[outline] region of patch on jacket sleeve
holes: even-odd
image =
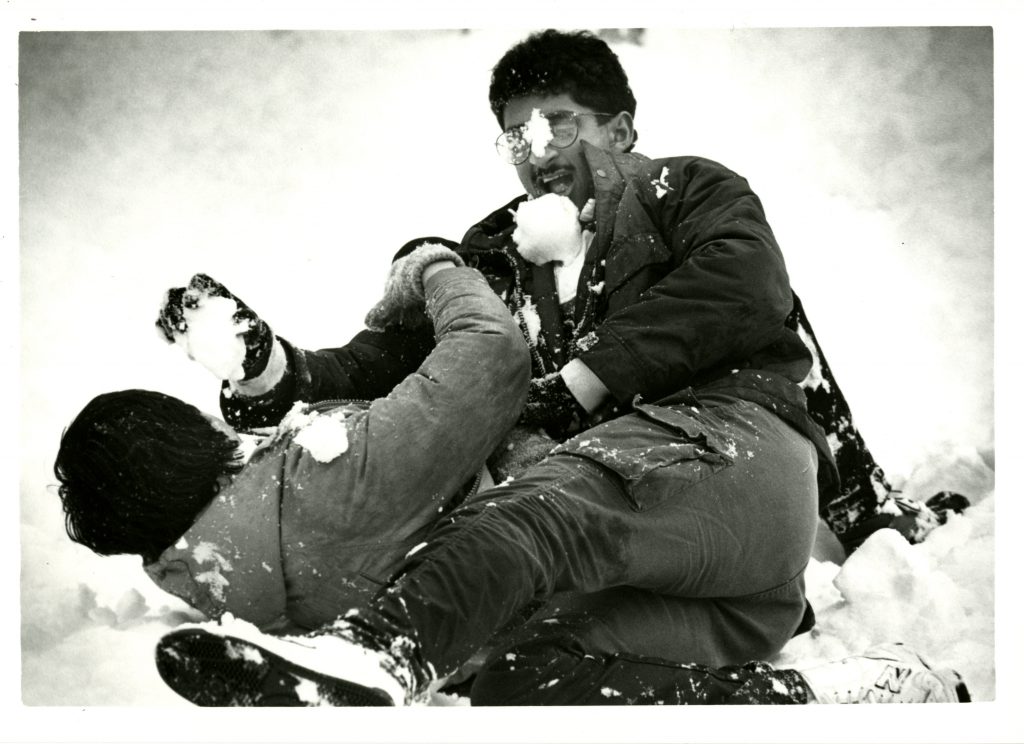
[[[659,178],[651,180],[651,184],[655,190],[656,197],[660,199],[665,196],[668,192],[676,190],[668,183],[669,172],[670,173],[668,166],[664,166],[661,171]]]

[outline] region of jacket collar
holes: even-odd
[[[585,141],[581,143],[584,155],[589,167],[594,188],[596,232],[594,249],[601,252],[611,238],[616,210],[628,184],[649,170],[652,160],[638,153],[620,153],[616,151],[601,149]]]

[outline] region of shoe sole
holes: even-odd
[[[393,706],[391,697],[381,690],[317,673],[245,640],[234,637],[216,635],[200,629],[188,629],[172,632],[161,639],[156,648],[156,664],[158,672],[167,685],[184,698],[197,705],[207,707],[297,707],[330,706],[346,707]]]

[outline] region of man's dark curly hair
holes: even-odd
[[[578,103],[595,111],[612,114],[627,111],[632,117],[636,110],[636,100],[617,56],[603,40],[586,31],[571,32],[550,29],[531,35],[508,50],[493,69],[489,92],[490,107],[503,129],[504,108],[512,100],[531,95],[551,95],[568,94]]]
[[[193,406],[163,393],[141,390],[127,390],[99,395],[90,401],[63,433],[54,467],[65,516],[66,531],[73,540],[102,555],[137,554],[150,563],[181,537],[219,490],[218,477],[237,473],[243,466],[236,442],[215,427]]]

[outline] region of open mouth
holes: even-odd
[[[573,173],[571,169],[560,169],[550,172],[539,174],[535,180],[542,192],[552,193],[568,197],[571,191],[574,181]]]

